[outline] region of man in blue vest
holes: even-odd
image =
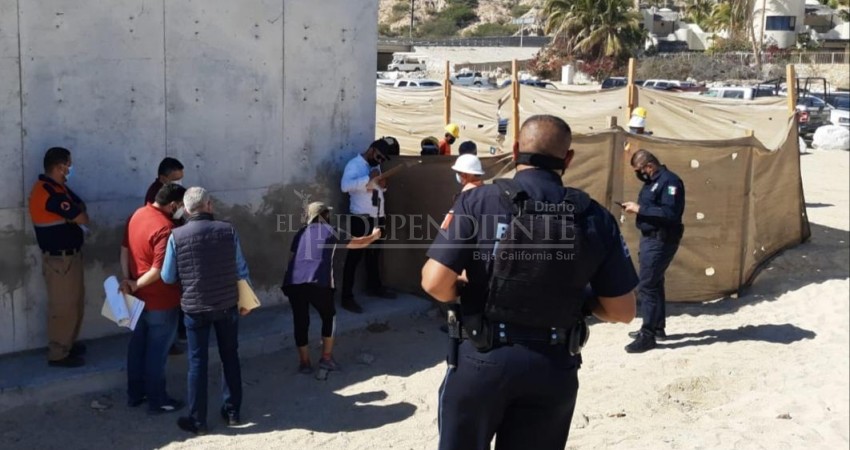
[[[207,380],[209,335],[211,329],[215,329],[219,353],[222,365],[223,404],[219,412],[228,426],[239,425],[242,396],[241,370],[238,353],[238,280],[249,280],[249,273],[235,228],[229,223],[214,219],[212,202],[208,192],[199,186],[186,190],[183,201],[188,217],[187,225],[174,229],[168,242],[161,277],[168,284],[180,282],[182,287],[181,304],[187,331],[189,368],[188,375],[188,390],[189,416],[178,419],[177,425],[185,431],[199,435],[207,432]]]

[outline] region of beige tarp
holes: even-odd
[[[641,92],[641,105],[646,105],[650,115],[673,111],[668,128],[659,125],[654,137],[633,136],[619,128],[594,132],[580,132],[604,123],[609,115],[617,110],[605,95],[592,102],[593,96],[545,95],[551,91],[539,90],[532,95],[525,89],[521,94],[530,104],[527,113],[544,113],[560,104],[571,104],[583,98],[585,103],[603,105],[598,114],[588,105],[584,120],[577,117],[570,123],[577,132],[572,143],[577,155],[563,178],[566,184],[583,189],[621,220],[621,228],[635,258],[637,253],[638,239],[633,217],[622,217],[620,209],[614,202],[636,199],[640,184],[628,164],[629,155],[622,148],[627,138],[638,148],[650,149],[665,164],[682,178],[686,187],[685,235],[678,253],[667,273],[667,298],[672,301],[698,301],[717,298],[737,291],[749,282],[759,266],[782,249],[795,245],[808,238],[809,230],[802,190],[797,132],[793,117],[779,101],[740,102],[727,106],[700,98]],[[412,155],[395,158],[392,164],[413,164],[391,180],[385,209],[391,217],[389,249],[385,253],[384,268],[386,283],[406,290],[418,290],[420,268],[425,260],[425,252],[459,188],[449,167],[455,159],[450,157],[421,157]],[[483,158],[489,176],[509,176],[512,172],[511,157],[504,155]],[[724,125],[724,121],[735,121],[756,132],[754,137],[741,137],[740,128]],[[700,110],[704,127],[681,111]],[[571,119],[564,107],[548,112]],[[482,100],[483,108],[494,108],[492,100]],[[418,139],[415,152],[403,145],[403,153],[418,153]],[[466,98],[452,107],[469,104]],[[762,141],[777,142],[766,148]],[[465,117],[474,117],[475,113],[467,112]],[[678,138],[658,137],[673,134]],[[406,110],[395,112],[404,117]]]
[[[691,94],[680,94],[650,89],[639,88],[638,101],[641,106],[647,109],[647,130],[651,130],[655,136],[689,140],[705,140],[728,139],[748,136],[751,131],[768,149],[775,149],[782,145],[788,134],[791,115],[788,108],[787,97],[765,97],[750,101],[731,99],[717,99]]]

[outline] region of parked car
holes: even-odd
[[[833,108],[823,100],[813,95],[804,95],[797,99],[797,109],[799,129],[799,134],[804,137],[815,132],[819,127],[829,124],[831,112]]]
[[[488,78],[484,76],[479,72],[475,72],[467,70],[461,70],[461,71],[450,76],[449,80],[452,85],[463,86],[483,86],[491,83]]]
[[[776,96],[777,95],[772,86],[758,86],[751,87],[743,86],[733,86],[715,87],[709,88],[700,95],[708,97],[732,99],[751,100],[758,97]]]
[[[602,81],[601,85],[601,89],[609,89],[626,86],[628,83],[628,77],[608,77]]]
[[[829,121],[834,125],[850,127],[850,92],[831,92],[825,96],[821,93],[813,93],[812,95],[822,99],[826,96],[825,100],[832,108],[830,111],[830,117]]]
[[[540,88],[557,90],[557,87],[553,83],[545,81],[535,80],[529,79],[528,79],[518,81],[522,85],[526,85],[535,87]],[[499,88],[507,87],[511,85],[511,79],[506,80],[499,85]]]
[[[395,81],[392,87],[399,88],[432,88],[441,87],[442,85],[440,82],[432,80],[426,79],[400,79]]]
[[[388,71],[418,72],[427,70],[424,57],[412,55],[401,55],[395,54],[392,62],[387,67]]]

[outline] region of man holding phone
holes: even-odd
[[[341,190],[350,195],[350,211],[349,232],[352,237],[361,237],[370,235],[375,227],[381,228],[385,227],[384,193],[387,188],[386,178],[381,177],[381,164],[389,159],[388,155],[389,145],[383,138],[373,142],[366,151],[350,160],[346,165],[341,182]],[[394,298],[393,294],[387,291],[382,285],[379,269],[379,249],[374,247],[362,249],[349,249],[344,264],[341,307],[355,313],[362,313],[363,309],[354,299],[353,290],[357,267],[365,255],[368,281],[367,294],[383,298]]]
[[[682,217],[685,205],[685,188],[682,180],[665,166],[649,151],[640,149],[631,157],[631,164],[636,176],[643,184],[637,203],[633,202],[618,203],[627,213],[636,215],[636,225],[641,233],[639,252],[639,273],[638,300],[643,323],[640,330],[628,334],[635,340],[624,348],[629,353],[641,353],[656,347],[656,340],[666,339],[665,273],[678,249],[683,233]]]

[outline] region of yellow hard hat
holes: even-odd
[[[450,123],[444,127],[445,131],[450,134],[455,138],[459,138],[459,128],[458,124]]]
[[[632,112],[632,116],[637,116],[645,119],[647,115],[647,111],[645,108],[641,107],[635,107]]]

